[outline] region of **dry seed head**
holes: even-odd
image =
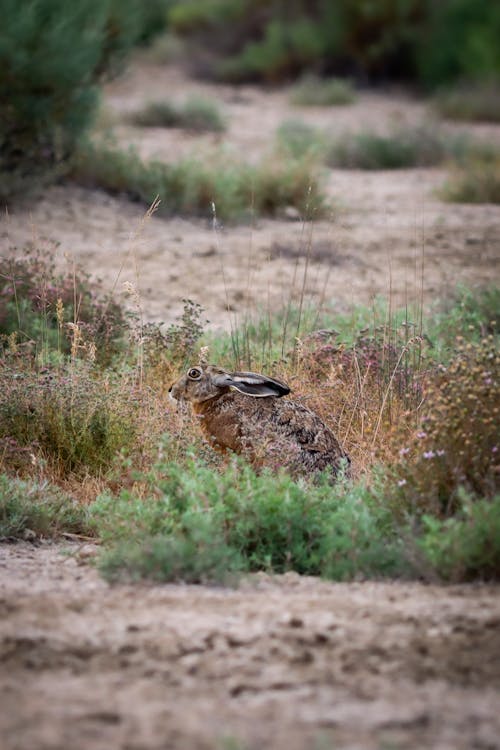
[[[18,352],[17,339],[17,331],[13,331],[8,337],[8,345],[13,354],[15,354]]]
[[[64,309],[63,302],[61,298],[58,298],[56,304],[56,312],[57,320],[59,328],[63,327],[64,321]]]

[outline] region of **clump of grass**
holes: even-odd
[[[478,156],[467,159],[454,167],[449,178],[441,189],[441,196],[449,201],[461,203],[478,203],[485,204],[489,203],[496,204],[500,203],[500,157],[498,153],[487,158]]]
[[[10,478],[5,475],[0,475],[0,539],[30,539],[34,537],[55,537],[63,532],[84,535],[92,534],[87,508],[65,494],[60,489],[49,484]]]
[[[290,97],[290,102],[295,105],[302,106],[311,106],[322,107],[346,105],[354,103],[356,97],[354,89],[350,81],[336,78],[324,79],[312,76],[308,76],[297,83],[292,89]]]
[[[300,120],[286,120],[278,129],[276,133],[276,138],[278,149],[286,155],[298,159],[306,157],[319,158],[323,157],[327,148],[327,139],[318,129]]]
[[[500,122],[500,82],[482,82],[471,84],[463,84],[454,88],[439,91],[434,98],[433,105],[438,114],[448,119],[461,121]]]
[[[284,160],[269,158],[256,166],[236,161],[229,155],[220,154],[210,160],[192,157],[173,164],[167,164],[157,161],[143,162],[134,150],[124,151],[101,145],[85,148],[74,164],[72,178],[82,184],[100,187],[108,192],[124,194],[149,206],[158,195],[160,199],[159,212],[167,215],[178,214],[212,217],[212,203],[215,203],[218,216],[223,219],[243,219],[253,215],[274,215],[283,206],[294,206],[306,216],[308,211],[320,212],[324,201],[319,182],[313,166],[309,160]]]
[[[498,492],[500,475],[498,471],[500,447],[498,436],[498,421],[500,414],[500,355],[494,339],[491,335],[478,343],[458,341],[455,355],[448,366],[442,365],[426,389],[425,411],[415,438],[411,443],[402,446],[400,452],[402,459],[398,471],[400,493],[415,512],[430,511],[436,516],[452,516],[459,506],[459,493],[463,487],[477,497],[490,497]]]
[[[0,397],[0,439],[12,441],[22,449],[30,448],[34,458],[40,461],[48,461],[52,469],[61,477],[71,472],[99,474],[108,469],[115,454],[133,447],[137,431],[137,399],[133,379],[125,386],[126,377],[116,377],[109,371],[104,379],[93,372],[91,363],[75,359],[69,367],[60,366],[38,369],[3,366],[0,374],[2,386]]]
[[[453,151],[462,147],[458,141],[452,143],[434,128],[426,125],[416,127],[398,128],[388,135],[381,135],[368,130],[352,135],[345,135],[333,143],[327,157],[327,162],[330,166],[342,168],[371,170],[382,169],[392,169],[431,166],[442,163]]]
[[[167,101],[155,101],[147,103],[144,108],[132,114],[131,120],[134,124],[144,127],[150,127],[181,128],[197,132],[223,132],[226,128],[226,121],[215,102],[209,99],[200,97],[190,97],[182,105]]]

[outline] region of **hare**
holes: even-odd
[[[342,465],[347,469],[351,461],[334,435],[317,414],[299,402],[282,398],[290,393],[290,388],[283,382],[261,374],[250,372],[229,372],[212,365],[192,367],[170,387],[169,394],[173,400],[190,402],[193,410],[199,419],[201,428],[214,448],[223,452],[229,450],[245,455],[256,468],[267,466],[273,468],[285,467],[294,475],[309,475],[329,468],[335,476]]]

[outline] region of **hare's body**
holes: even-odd
[[[204,433],[215,448],[224,452],[228,450],[244,455],[257,467],[286,468],[295,474],[310,474],[327,469],[336,474],[343,462],[347,467],[349,460],[332,431],[328,428],[317,414],[297,401],[280,399],[290,391],[287,385],[281,382],[256,373],[229,373],[213,366],[192,368],[171,387],[170,392],[174,399],[189,401]]]

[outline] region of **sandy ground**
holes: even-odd
[[[317,304],[321,300],[345,313],[356,303],[370,303],[375,295],[392,293],[395,304],[420,297],[422,260],[424,300],[427,304],[451,292],[459,281],[470,285],[500,278],[500,206],[453,205],[441,201],[435,193],[447,175],[445,168],[368,173],[357,171],[328,170],[325,177],[332,217],[306,226],[297,220],[258,220],[252,225],[228,225],[214,232],[209,205],[206,220],[167,219],[155,216],[144,223],[142,206],[78,187],[58,186],[48,189],[38,203],[15,207],[0,217],[0,253],[31,240],[51,246],[50,239],[60,244],[57,253],[61,263],[77,261],[120,294],[124,280],[133,283],[139,290],[145,318],[170,322],[182,309],[182,298],[190,298],[202,304],[212,326],[228,329],[233,321],[281,307],[285,299],[300,297],[307,254],[311,259],[305,286],[306,303]],[[253,160],[266,157],[278,126],[287,119],[299,118],[335,133],[358,130],[369,124],[383,133],[395,122],[419,123],[427,115],[424,105],[396,92],[388,94],[361,93],[355,105],[322,109],[291,107],[286,90],[267,91],[252,87],[235,88],[193,82],[176,70],[139,64],[105,91],[103,117],[114,124],[115,139],[123,146],[134,145],[144,157],[158,157],[168,162],[188,153],[207,159],[221,159],[214,146],[220,145]],[[217,98],[229,121],[226,134],[198,136],[177,130],[135,128],[125,123],[126,114],[152,99],[172,97],[181,101],[192,92]],[[500,141],[500,127],[474,125],[466,129],[478,138]]]
[[[237,590],[176,586],[107,586],[77,549],[64,557],[61,546],[0,545],[0,746],[6,750],[283,750],[383,750],[435,748],[442,750],[500,749],[500,602],[498,586],[443,587],[401,583],[329,584],[293,575],[270,579],[263,576]],[[11,209],[0,218],[0,253],[31,240],[51,248],[55,240],[60,264],[78,261],[120,294],[124,280],[138,285],[145,318],[171,322],[188,296],[204,306],[212,326],[228,328],[231,321],[269,309],[299,294],[308,245],[311,261],[306,280],[306,302],[324,299],[341,311],[391,290],[396,302],[420,294],[421,260],[426,304],[450,292],[458,281],[471,285],[499,278],[500,207],[460,206],[440,202],[435,192],[447,174],[442,169],[371,173],[331,170],[326,177],[333,216],[305,228],[299,220],[258,220],[253,226],[231,225],[213,233],[208,206],[206,220],[163,219],[155,215],[144,223],[142,208],[127,201],[77,187],[54,186],[38,202]],[[198,149],[209,157],[218,142],[255,160],[264,156],[276,129],[285,119],[297,116],[335,132],[359,129],[369,123],[384,131],[394,121],[418,122],[425,113],[423,105],[399,94],[362,94],[354,106],[301,111],[288,105],[287,92],[213,86],[187,81],[179,71],[139,65],[105,91],[105,115],[116,122],[116,136],[123,145],[134,144],[145,157],[158,156],[167,160]],[[194,91],[218,96],[230,121],[225,136],[198,138],[180,131],[142,130],[125,125],[123,115],[150,99],[174,95],[181,99]],[[500,128],[471,127],[478,137],[500,140]]]
[[[115,750],[178,750],[323,750],[337,748],[364,750],[435,748],[446,750],[492,750],[500,747],[500,601],[498,587],[376,583],[332,584],[290,574],[274,578],[260,576],[236,590],[179,586],[107,586],[88,562],[93,549],[47,545],[35,547],[22,543],[0,547],[0,741],[4,750]]]

